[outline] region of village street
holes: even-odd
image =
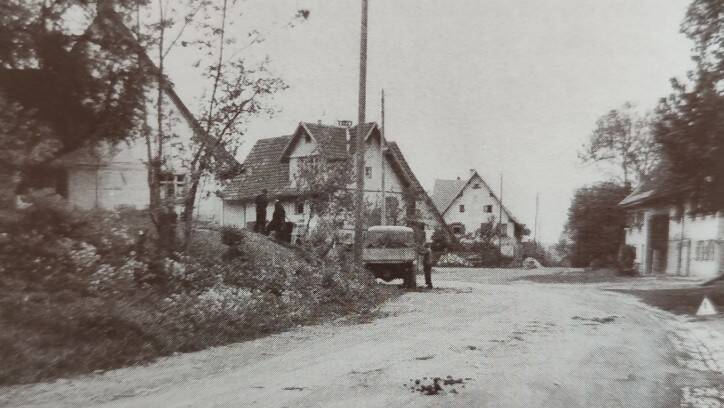
[[[303,328],[249,342],[166,358],[145,367],[129,368],[52,383],[0,389],[0,406],[67,407],[388,407],[416,406],[445,407],[680,407],[682,395],[699,389],[687,387],[718,384],[723,378],[705,367],[698,371],[684,367],[697,356],[683,354],[688,347],[676,333],[677,323],[672,316],[644,305],[631,296],[602,290],[594,285],[554,285],[515,280],[527,274],[555,273],[561,270],[466,270],[436,271],[436,290],[409,292],[385,306],[382,317],[366,323],[343,322]],[[428,396],[420,386],[432,384],[431,377],[442,377],[441,392]],[[716,395],[709,402],[721,403]]]

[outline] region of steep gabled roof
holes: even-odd
[[[281,160],[287,160],[298,142],[301,136],[306,133],[318,143],[319,154],[330,160],[334,160],[345,159],[349,157],[350,153],[354,153],[358,126],[348,128],[340,126],[308,122],[300,122],[288,144],[284,149],[281,156]],[[374,130],[379,129],[377,124],[373,122],[362,125],[366,142],[372,136]]]
[[[404,176],[417,196],[422,199],[429,208],[433,216],[446,234],[450,240],[456,241],[457,239],[445,221],[442,215],[428,194],[424,189],[415,175],[404,156],[401,150],[396,142],[388,142],[387,144],[390,154],[395,162],[400,168]]]
[[[467,183],[467,180],[463,180],[459,179],[455,180],[437,180],[434,183],[432,199],[438,210],[444,213],[445,211],[459,195],[460,193]]]
[[[490,192],[490,196],[494,199],[506,214],[509,219],[514,223],[519,225],[523,225],[500,200],[487,183],[477,171],[473,171],[470,177],[466,180],[436,180],[433,192],[433,201],[440,204],[437,209],[444,215],[456,199],[462,195],[467,187],[473,180],[477,178],[481,180],[486,189]]]

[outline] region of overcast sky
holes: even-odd
[[[497,192],[500,173],[504,174],[504,203],[530,228],[534,224],[536,191],[541,193],[539,240],[555,243],[562,231],[572,194],[577,187],[611,176],[601,169],[579,166],[576,153],[592,131],[597,117],[629,100],[651,110],[659,98],[669,93],[669,78],[682,75],[693,66],[689,59],[691,44],[678,30],[689,1],[671,0],[370,0],[367,120],[379,121],[379,89],[385,88],[387,137],[398,142],[423,186],[431,191],[435,179],[463,177],[475,167]],[[251,52],[269,54],[273,68],[291,87],[275,99],[282,111],[273,119],[253,122],[239,155],[242,160],[256,139],[292,133],[298,121],[357,120],[360,0],[248,0],[243,4],[248,13],[234,25],[239,35],[252,26],[260,29],[267,40]],[[169,72],[180,94],[193,106],[193,99],[201,93],[198,77],[187,68],[189,59],[179,52]],[[299,8],[311,9],[310,20],[291,29],[285,25]]]

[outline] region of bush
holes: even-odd
[[[238,228],[234,226],[224,226],[221,230],[221,239],[222,243],[228,246],[237,246],[241,244],[243,239],[243,232]]]
[[[126,208],[115,211],[82,211],[68,206],[62,199],[54,198],[31,200],[31,207],[0,216],[0,362],[0,383],[23,383],[145,362],[156,357],[239,341],[303,324],[351,313],[368,314],[392,293],[377,285],[368,273],[341,267],[335,257],[302,259],[293,252],[262,237],[253,240],[237,229],[218,231],[196,231],[187,254],[176,254],[173,258],[158,258],[154,229],[146,212]],[[228,257],[231,247],[239,253]]]

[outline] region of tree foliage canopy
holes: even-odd
[[[579,267],[588,266],[592,261],[609,262],[614,260],[621,245],[624,241],[625,211],[616,205],[630,193],[630,187],[609,181],[581,188],[576,191],[568,213],[568,218],[566,230],[571,240],[568,250],[572,264]]]
[[[137,61],[137,51],[122,43],[118,36],[98,36],[88,30],[83,31],[76,27],[79,20],[95,18],[95,3],[82,0],[52,1],[26,0],[9,0],[0,4],[0,86],[3,128],[0,134],[0,148],[4,153],[4,172],[25,174],[30,168],[83,145],[101,140],[119,140],[127,137],[131,128],[136,124],[145,76]],[[126,10],[131,0],[117,1],[118,10]]]
[[[614,164],[621,169],[624,183],[640,180],[651,172],[657,163],[658,159],[658,146],[654,143],[651,131],[651,119],[649,114],[642,115],[638,113],[632,103],[627,102],[619,108],[611,110],[597,120],[595,129],[591,135],[589,142],[578,155],[585,162],[606,162]]]
[[[672,182],[690,191],[695,199],[705,206],[714,209],[724,208],[724,131],[724,94],[724,55],[722,45],[724,38],[724,2],[712,0],[694,0],[689,7],[681,30],[696,43],[694,58],[696,69],[688,74],[688,81],[672,80],[673,93],[661,100],[657,109],[658,118],[655,128],[655,136],[670,163]]]

